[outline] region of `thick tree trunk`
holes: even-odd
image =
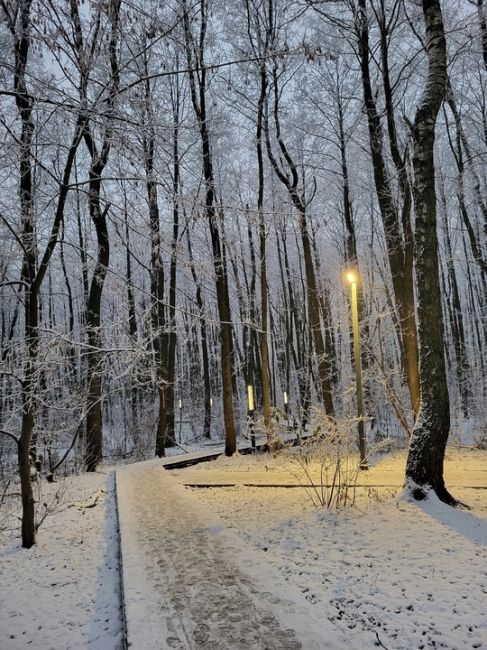
[[[111,0],[108,6],[110,25],[110,34],[108,44],[109,61],[111,74],[109,81],[106,101],[108,113],[104,127],[101,145],[99,150],[96,144],[93,130],[87,120],[83,123],[83,137],[91,159],[89,175],[89,190],[88,201],[90,217],[95,228],[97,241],[97,258],[89,289],[86,308],[86,330],[89,349],[87,365],[88,383],[85,452],[85,465],[87,471],[93,472],[102,458],[103,419],[102,412],[102,369],[104,353],[101,348],[101,302],[110,256],[109,235],[107,221],[107,215],[110,204],[106,204],[102,211],[101,202],[101,190],[102,174],[106,166],[110,152],[112,136],[112,113],[119,83],[117,49],[120,0]],[[82,38],[77,5],[74,1],[71,5],[73,23],[77,32],[77,43],[81,53]],[[86,81],[87,72],[83,67],[81,72]],[[82,91],[82,101],[85,101],[85,87]]]
[[[23,0],[19,7],[20,12],[18,33],[15,38],[15,67],[14,86],[17,93],[16,102],[21,122],[20,149],[19,159],[20,165],[20,181],[19,192],[22,226],[21,236],[24,253],[21,276],[26,288],[24,295],[25,340],[27,349],[27,359],[22,389],[22,405],[21,428],[18,444],[18,463],[21,486],[22,510],[22,546],[29,549],[35,542],[35,523],[34,500],[30,474],[31,468],[32,442],[35,424],[36,408],[35,390],[38,352],[38,299],[39,287],[35,284],[36,270],[36,249],[33,201],[32,145],[34,133],[34,125],[32,119],[32,100],[28,97],[25,76],[30,43],[30,18],[31,0]]]
[[[445,487],[443,475],[443,460],[450,427],[449,399],[444,356],[443,323],[440,287],[438,256],[434,152],[435,125],[437,116],[446,92],[446,47],[440,0],[422,0],[426,32],[426,45],[428,57],[428,75],[424,92],[417,109],[413,128],[414,148],[413,160],[414,174],[415,231],[415,254],[418,300],[421,400],[420,412],[412,434],[406,468],[407,488],[416,499],[426,498],[428,488],[432,488],[441,500],[451,504],[456,503]]]
[[[167,412],[165,402],[168,384],[167,367],[167,337],[164,302],[164,271],[160,249],[160,229],[156,187],[153,177],[153,170],[148,170],[147,185],[149,208],[149,215],[151,234],[151,318],[153,334],[153,345],[155,361],[156,381],[158,400],[158,410],[156,428],[156,436],[155,455],[162,458],[165,454],[165,446],[174,446],[175,440],[166,440],[166,416]]]
[[[97,237],[97,259],[90,286],[86,312],[86,328],[89,351],[87,358],[88,387],[85,450],[85,460],[86,470],[90,472],[96,471],[97,466],[102,458],[102,375],[103,353],[101,349],[101,301],[109,260],[109,238],[106,218],[108,206],[102,211],[100,205],[100,171],[96,165],[90,172],[90,215],[95,226]]]
[[[216,277],[216,285],[218,312],[220,321],[221,365],[221,370],[223,397],[224,422],[226,435],[225,440],[225,455],[230,456],[236,452],[236,436],[233,412],[233,351],[232,328],[228,283],[225,266],[222,256],[220,237],[215,221],[215,215],[210,206],[207,192],[207,212],[209,216],[210,231]]]
[[[35,387],[39,339],[38,338],[38,300],[36,291],[32,291],[26,298],[25,315],[25,333],[28,350],[28,357],[22,389],[22,408],[21,431],[18,446],[18,463],[21,486],[22,514],[21,532],[22,536],[22,546],[29,549],[35,542],[35,504],[31,480],[32,463],[34,454],[31,444],[35,424],[36,410]]]

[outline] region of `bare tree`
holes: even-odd
[[[186,0],[183,0],[182,5],[184,13],[184,31],[191,98],[200,136],[205,190],[205,210],[210,230],[221,333],[221,359],[224,419],[225,423],[225,455],[232,455],[236,450],[236,437],[233,408],[233,381],[232,377],[233,337],[228,281],[219,222],[222,217],[217,209],[216,202],[215,181],[207,107],[207,71],[204,58],[205,52],[205,43],[208,24],[208,0],[199,0],[197,7],[198,12],[193,18]],[[197,34],[193,33],[192,22],[197,22]]]
[[[95,471],[102,457],[103,434],[102,427],[102,377],[103,355],[101,348],[101,300],[110,257],[110,247],[107,216],[110,206],[107,201],[104,206],[101,194],[103,172],[107,164],[112,143],[114,107],[120,81],[119,75],[118,54],[120,0],[111,0],[106,9],[108,21],[108,56],[110,72],[103,99],[104,113],[101,137],[98,143],[93,124],[87,118],[83,125],[83,139],[90,157],[88,203],[90,216],[96,232],[97,244],[97,258],[89,288],[86,306],[86,331],[89,350],[87,366],[88,377],[85,446],[85,461],[87,471]],[[86,107],[88,99],[89,68],[87,64],[97,44],[95,37],[91,43],[84,43],[83,29],[77,0],[73,0],[70,5],[77,63],[82,81],[80,88],[80,98],[82,105]],[[100,4],[95,17],[95,34],[99,33],[103,9]]]
[[[24,332],[27,349],[27,355],[22,382],[22,411],[20,436],[15,438],[18,448],[18,461],[22,499],[22,545],[28,549],[34,544],[36,531],[34,501],[31,480],[31,459],[36,456],[32,444],[36,427],[39,338],[39,298],[42,285],[58,240],[64,214],[73,164],[86,122],[86,117],[79,111],[77,116],[71,141],[68,148],[59,184],[59,192],[53,221],[48,242],[41,258],[38,254],[36,239],[36,218],[34,208],[33,163],[34,156],[33,145],[35,126],[33,117],[34,99],[27,89],[27,69],[31,38],[32,21],[31,16],[32,0],[23,0],[17,7],[11,6],[2,1],[2,9],[14,44],[14,94],[21,124],[21,134],[18,141],[20,169],[19,190],[21,221],[21,233],[15,237],[23,253],[20,283],[24,291]]]
[[[428,72],[423,94],[417,107],[413,128],[414,150],[413,154],[415,221],[415,256],[418,298],[421,399],[421,407],[411,438],[406,469],[407,488],[415,499],[424,499],[431,487],[442,501],[451,504],[457,503],[445,487],[443,472],[444,455],[450,427],[450,408],[444,354],[444,336],[439,274],[434,153],[435,130],[436,120],[447,90],[446,42],[440,0],[422,0],[422,4],[426,35],[426,49],[428,60]]]
[[[401,340],[412,407],[416,417],[419,411],[420,399],[417,336],[414,303],[413,258],[413,245],[410,218],[411,197],[405,157],[399,150],[393,107],[393,101],[388,60],[388,26],[386,19],[384,4],[381,0],[378,13],[381,38],[382,73],[384,88],[387,121],[391,153],[398,177],[402,204],[402,212],[400,216],[393,195],[384,152],[384,137],[381,119],[373,89],[370,68],[369,20],[367,9],[366,0],[358,0],[357,6],[353,5],[355,24],[362,78],[363,93],[368,126],[370,147],[377,198],[383,222],[396,305],[398,311]]]
[[[307,209],[313,197],[307,198],[304,183],[300,186],[298,169],[284,141],[279,114],[280,108],[279,72],[275,61],[272,68],[272,100],[267,102],[266,111],[265,133],[267,150],[270,162],[277,176],[288,192],[293,205],[299,213],[299,228],[304,259],[307,295],[307,305],[309,326],[317,359],[320,384],[321,399],[327,414],[332,418],[335,414],[331,387],[332,365],[329,352],[325,348],[321,325],[319,294],[313,259],[312,240],[310,234],[308,223]],[[271,138],[271,119],[269,115],[269,102],[271,105],[273,132],[280,153],[281,163],[273,152]]]
[[[269,428],[271,423],[270,394],[268,337],[268,293],[266,244],[267,236],[264,212],[264,155],[263,151],[264,143],[264,127],[265,107],[268,87],[266,58],[271,44],[272,30],[273,1],[269,0],[267,7],[248,0],[246,2],[248,36],[254,56],[258,59],[259,91],[256,118],[256,151],[258,166],[258,185],[257,208],[259,216],[260,287],[260,299],[261,317],[259,337],[260,344],[262,403],[265,427]]]

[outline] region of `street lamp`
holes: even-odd
[[[253,384],[247,384],[247,400],[248,406],[249,428],[251,436],[251,445],[254,450],[256,447],[255,433],[254,422],[254,413],[255,409]]]
[[[283,398],[285,411],[285,415],[288,427],[289,425],[288,406],[288,396],[287,391],[284,391],[283,394]]]
[[[183,408],[182,399],[178,399],[179,417],[179,443],[183,442],[181,438],[182,434],[182,410]]]
[[[348,271],[345,275],[346,281],[350,285],[351,291],[352,320],[353,330],[354,363],[355,367],[357,403],[358,428],[360,459],[360,469],[366,470],[368,468],[366,456],[366,445],[364,425],[364,412],[362,382],[361,356],[360,353],[360,334],[359,329],[358,306],[357,289],[358,277],[356,273],[352,271]]]

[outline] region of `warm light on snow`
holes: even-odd
[[[326,617],[349,635],[350,642],[362,650],[377,648],[377,633],[383,645],[391,650],[408,650],[421,647],[467,648],[482,647],[487,637],[485,614],[485,595],[487,591],[487,493],[486,487],[487,454],[482,451],[448,449],[445,465],[446,482],[453,494],[471,507],[470,511],[455,510],[434,498],[420,505],[407,501],[402,494],[406,454],[387,455],[379,462],[371,462],[369,472],[360,474],[358,480],[365,487],[357,489],[357,506],[340,511],[314,508],[306,489],[302,487],[289,488],[290,484],[306,483],[303,469],[280,457],[271,458],[267,455],[226,457],[173,472],[185,484],[223,484],[227,487],[193,488],[193,494],[213,511],[259,555],[264,555],[271,567],[284,576],[289,585],[299,589],[303,599],[314,605],[317,616]],[[315,484],[320,484],[321,466],[313,460],[307,468]]]

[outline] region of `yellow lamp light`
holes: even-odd
[[[351,271],[348,271],[346,274],[346,281],[351,284],[356,283],[357,281],[357,279],[355,273]]]
[[[253,385],[249,384],[247,387],[248,411],[253,411],[255,410],[254,399],[254,394]]]

